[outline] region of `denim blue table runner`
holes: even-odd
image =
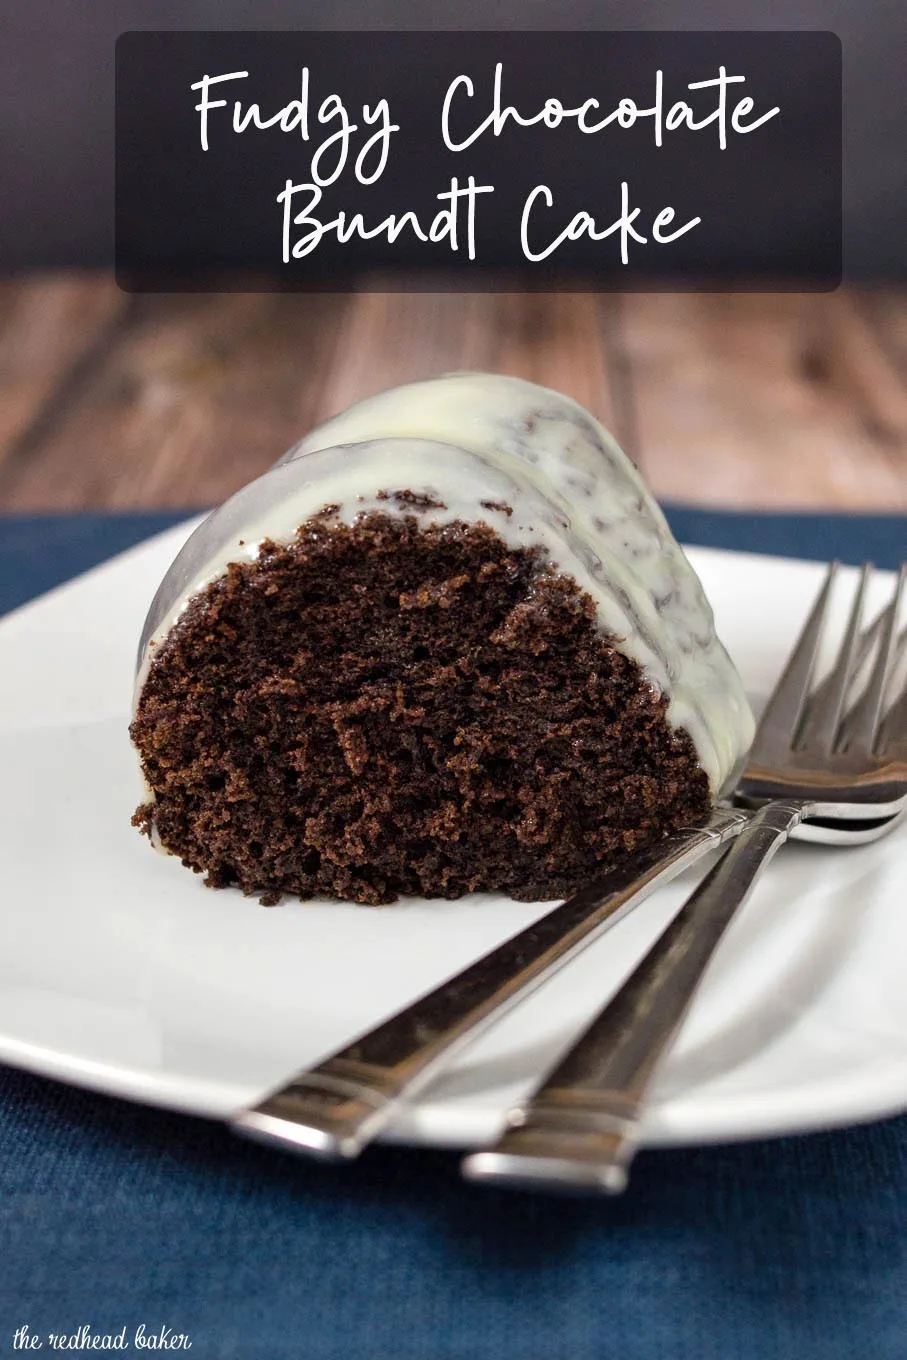
[[[13,1355],[23,1327],[49,1352],[53,1332],[74,1352],[110,1336],[131,1356],[162,1342],[204,1360],[709,1360],[899,1360],[907,1358],[907,1116],[834,1132],[747,1144],[642,1153],[626,1197],[602,1202],[539,1197],[470,1187],[459,1179],[455,1154],[376,1147],[350,1167],[320,1166],[236,1140],[217,1124],[146,1109],[0,1067],[0,1356]],[[895,517],[741,515],[684,508],[668,510],[675,533],[695,544],[892,566],[907,553],[907,520]],[[18,604],[183,517],[159,514],[0,517],[0,612]]]

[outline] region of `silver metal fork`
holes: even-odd
[[[659,887],[738,835],[750,820],[749,812],[728,807],[716,809],[706,826],[679,832],[638,855],[619,869],[592,883],[452,977],[309,1070],[300,1072],[251,1107],[239,1111],[231,1122],[237,1132],[289,1149],[325,1158],[355,1158],[439,1072],[460,1051]],[[857,842],[880,835],[879,823],[810,824],[810,837]],[[860,804],[848,810],[851,815],[867,815]]]
[[[898,637],[898,617],[907,571],[903,566],[890,602],[871,628],[860,630],[871,567],[863,569],[835,664],[822,685],[810,693],[836,571],[833,565],[783,675],[763,715],[738,795],[747,800],[779,799],[764,804],[616,994],[532,1097],[510,1112],[504,1134],[494,1147],[464,1159],[463,1174],[476,1181],[616,1194],[626,1186],[627,1171],[641,1135],[646,1099],[656,1070],[676,1038],[706,970],[733,916],[749,897],[763,869],[795,828],[807,817],[876,819],[875,834],[885,834],[907,807],[907,679],[885,709],[894,663],[907,642],[907,630]],[[847,702],[866,668],[869,676],[854,703]]]

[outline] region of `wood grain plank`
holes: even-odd
[[[330,368],[347,299],[339,296],[266,293],[136,297],[129,322],[116,346],[92,372],[57,423],[25,461],[0,469],[0,505],[8,509],[205,505],[222,499],[268,467],[314,421],[321,404],[321,386]]]
[[[44,275],[0,282],[0,510],[199,505],[220,500],[264,469],[315,422],[382,388],[451,370],[476,368],[515,374],[565,391],[598,415],[639,458],[658,495],[683,501],[732,506],[907,510],[907,292],[891,290],[818,296],[786,294],[600,296],[593,293],[390,292],[368,281],[353,295],[227,294],[124,298],[107,276]]]
[[[496,297],[497,338],[489,366],[493,369],[523,377],[566,393],[589,410],[608,427],[615,425],[614,374],[611,367],[602,318],[613,311],[615,299],[588,292],[576,293],[560,292],[548,294],[501,294]]]
[[[63,272],[21,276],[0,280],[0,467],[40,428],[42,415],[57,394],[64,395],[72,380],[89,367],[128,303],[109,274]]]
[[[216,502],[259,473],[317,421],[382,388],[458,369],[482,369],[511,373],[565,390],[611,424],[612,382],[602,338],[602,302],[593,294],[391,293],[366,288],[351,297],[235,294],[138,297],[117,345],[72,396],[71,405],[15,465],[0,468],[0,507],[7,509],[200,505]]]
[[[829,295],[777,294],[640,294],[623,297],[623,331],[635,393],[641,467],[657,494],[665,498],[708,505],[762,508],[907,509],[907,387],[887,348],[883,346],[857,295],[845,290]]]
[[[344,323],[342,342],[337,346],[335,366],[325,387],[322,419],[384,388],[457,370],[485,370],[518,376],[562,390],[586,406],[606,423],[611,423],[613,411],[612,377],[602,330],[602,302],[595,293],[397,293],[364,290],[355,296]]]
[[[907,289],[899,287],[865,289],[858,297],[869,324],[874,330],[878,342],[903,380],[907,381]]]

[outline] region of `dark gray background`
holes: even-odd
[[[676,0],[457,0],[456,4],[427,0],[256,0],[109,0],[0,0],[0,175],[0,266],[110,264],[113,258],[114,98],[114,43],[118,33],[131,29],[407,28],[477,30],[505,28],[688,29],[832,29],[842,38],[844,59],[844,137],[845,273],[849,278],[907,278],[907,85],[903,73],[907,46],[907,0]]]

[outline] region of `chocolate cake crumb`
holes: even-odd
[[[217,887],[233,885],[272,904],[284,894],[388,904],[402,894],[447,898],[485,889],[525,900],[561,898],[646,844],[709,813],[709,788],[689,736],[667,726],[665,698],[598,627],[592,599],[546,563],[540,549],[513,549],[484,524],[421,525],[415,517],[369,513],[352,525],[308,522],[288,546],[265,542],[256,561],[237,564],[193,598],[154,656],[131,729],[155,801],[138,808],[132,821]]]
[[[498,512],[505,514],[509,519],[513,514],[513,507],[504,502],[488,500],[483,500],[479,503],[483,508]]]

